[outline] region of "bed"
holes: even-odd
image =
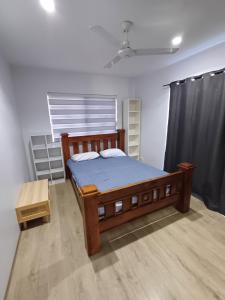
[[[93,255],[100,251],[101,247],[101,239],[100,234],[105,231],[139,217],[167,206],[174,204],[178,211],[185,213],[189,211],[192,183],[193,165],[187,162],[178,164],[178,171],[173,173],[168,173],[149,166],[133,159],[127,156],[123,157],[109,158],[99,158],[89,161],[75,162],[70,159],[71,155],[83,152],[94,151],[99,152],[104,149],[117,148],[124,151],[124,137],[125,133],[124,129],[119,129],[116,133],[97,135],[70,137],[67,133],[63,133],[61,137],[65,167],[66,167],[66,176],[71,180],[79,205],[83,218],[86,248],[89,256]]]

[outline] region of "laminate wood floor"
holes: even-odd
[[[86,254],[83,233],[82,220],[72,187],[69,181],[64,184],[51,186],[52,208],[51,223],[31,228],[22,232],[6,300],[45,300],[49,299],[68,300],[99,300],[104,299],[131,300],[165,300],[176,299],[180,300],[225,299],[225,218],[217,213],[207,210],[199,200],[192,198],[191,211],[185,215],[179,214],[172,206],[102,234],[103,246],[102,252],[90,259]]]

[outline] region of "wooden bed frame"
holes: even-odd
[[[124,151],[124,137],[125,133],[124,129],[118,129],[117,133],[85,136],[70,137],[66,132],[61,135],[65,167],[66,167],[66,177],[70,178],[79,203],[80,208],[83,218],[86,247],[89,256],[93,255],[100,251],[101,245],[100,233],[139,217],[167,206],[174,204],[178,211],[184,213],[188,212],[190,204],[190,199],[192,187],[192,181],[193,165],[189,163],[180,163],[178,166],[178,171],[152,180],[148,180],[109,190],[105,192],[100,192],[95,185],[91,185],[78,187],[72,176],[71,172],[67,166],[67,161],[71,156],[72,153],[78,153],[90,151],[101,151],[101,149],[118,148]],[[122,211],[116,212],[115,206],[118,201],[122,202]],[[105,214],[99,219],[98,211],[99,207],[104,207]],[[138,202],[134,205],[132,201],[134,196]]]

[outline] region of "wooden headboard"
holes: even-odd
[[[69,176],[69,171],[66,163],[71,156],[71,154],[75,154],[85,152],[94,151],[99,152],[106,149],[113,148],[118,148],[124,151],[125,139],[125,130],[123,129],[118,129],[116,133],[95,135],[81,136],[69,137],[69,133],[63,133],[61,134],[61,138],[64,160],[64,164],[65,164],[67,179]]]

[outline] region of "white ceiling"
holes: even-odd
[[[175,62],[196,52],[221,42],[225,41],[225,0],[219,0],[56,0],[56,13],[50,16],[39,6],[39,0],[0,0],[0,48],[11,64],[24,65],[88,72],[122,75],[127,76],[135,76],[158,69]],[[122,39],[120,26],[120,22],[127,19],[132,20],[135,25],[130,34],[131,46],[135,48],[156,47],[169,47],[171,38],[178,34],[183,34],[184,40],[181,49],[178,53],[172,56],[133,57],[122,61],[109,70],[102,68],[115,54],[117,49],[108,44],[97,35],[89,31],[89,26],[99,24],[103,26],[118,38]]]

